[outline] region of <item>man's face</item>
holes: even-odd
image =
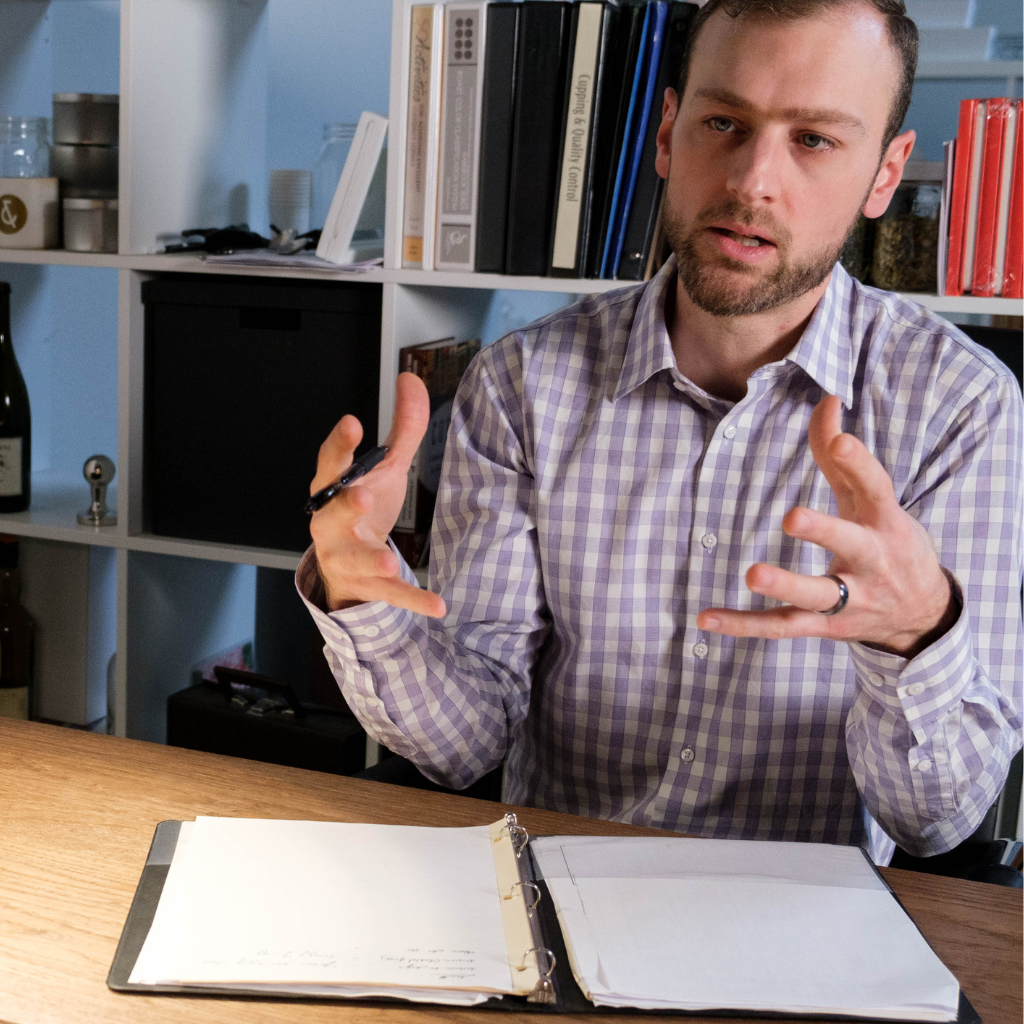
[[[695,305],[719,316],[749,315],[776,308],[820,285],[827,278],[861,209],[876,217],[887,206],[906,155],[896,139],[888,150],[903,153],[894,174],[888,157],[879,168],[881,142],[899,78],[898,58],[888,39],[883,18],[871,7],[853,3],[812,18],[786,22],[753,17],[733,19],[720,12],[712,16],[698,37],[683,100],[659,131],[658,171],[666,178],[665,229],[677,257],[680,281]]]

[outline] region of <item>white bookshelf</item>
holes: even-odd
[[[118,526],[98,529],[77,526],[75,515],[89,504],[79,462],[34,475],[32,509],[17,515],[0,516],[0,530],[43,541],[111,548],[116,552],[116,649],[115,712],[118,732],[158,740],[159,706],[167,694],[183,685],[180,668],[217,650],[226,595],[239,589],[231,567],[252,566],[294,571],[300,556],[293,552],[158,537],[147,531],[142,508],[142,444],[144,324],[141,283],[157,274],[182,273],[355,282],[382,286],[382,314],[379,437],[389,430],[399,348],[443,336],[473,337],[498,323],[510,328],[578,296],[623,287],[624,282],[403,270],[399,259],[410,0],[393,0],[390,30],[390,68],[380,59],[369,87],[365,69],[356,75],[360,30],[339,29],[323,12],[379,20],[383,0],[90,0],[78,9],[119,14],[118,82],[121,99],[119,253],[107,255],[0,249],[0,271],[31,268],[30,283],[64,273],[92,270],[116,274],[116,328],[95,342],[101,355],[116,363],[116,380],[90,396],[97,405],[117,411],[116,482],[107,499],[118,512]],[[351,94],[360,109],[375,109],[365,90],[374,85],[387,100],[376,108],[390,118],[385,266],[362,273],[236,267],[209,264],[196,254],[162,254],[164,236],[186,228],[232,223],[241,188],[251,211],[265,210],[267,168],[281,165],[268,137],[282,66],[302,85],[303,65],[274,51],[275,23],[294,17],[309,49],[318,47],[339,96]],[[13,96],[34,96],[37,108],[53,91],[115,91],[84,82],[80,85],[58,78],[61,69],[39,56],[42,36],[25,30],[26,20],[72,0],[0,0],[0,39],[13,23],[16,53],[9,76],[40,74],[38,82],[17,81]],[[1023,314],[1024,304],[1015,300],[911,296],[937,313]],[[1020,68],[987,61],[982,75],[974,65],[923,67],[920,77],[1019,77]],[[65,325],[53,327],[55,369],[79,340]],[[309,155],[295,155],[293,166],[309,165]],[[0,75],[0,100],[9,85]]]

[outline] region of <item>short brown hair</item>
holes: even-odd
[[[885,17],[889,38],[898,55],[901,67],[901,78],[893,102],[883,138],[882,149],[883,154],[891,141],[899,134],[910,103],[918,57],[918,28],[907,15],[904,0],[708,0],[695,15],[691,24],[687,49],[682,62],[678,93],[680,101],[686,87],[694,45],[703,26],[719,9],[734,19],[744,15],[790,21],[812,17],[827,10],[861,2],[873,7]]]

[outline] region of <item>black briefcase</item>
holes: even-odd
[[[219,666],[215,667],[216,682],[206,681],[173,694],[167,700],[167,744],[175,746],[342,775],[351,775],[365,768],[366,733],[350,713],[300,702],[289,685],[255,673]]]

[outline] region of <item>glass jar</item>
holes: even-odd
[[[891,290],[935,294],[937,290],[937,266],[942,166],[941,162],[934,165],[922,164],[915,168],[908,163],[903,180],[897,188],[885,213],[877,219],[872,264],[872,279],[876,286]]]
[[[5,116],[0,118],[0,177],[50,177],[50,150],[48,138],[49,120],[44,117],[27,117]]]
[[[313,169],[311,228],[322,228],[325,224],[329,209],[339,182],[357,125],[353,123],[324,124],[323,131],[323,142],[316,159]]]

